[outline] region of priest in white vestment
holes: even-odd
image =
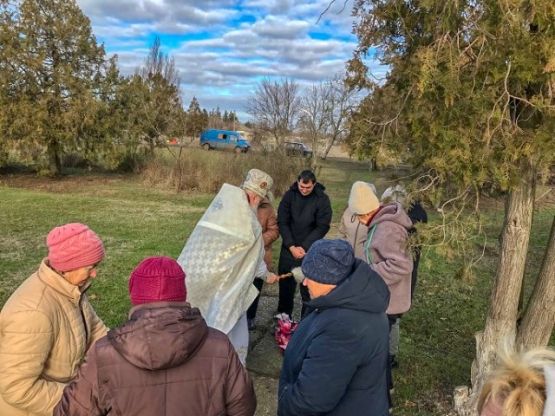
[[[187,298],[191,305],[199,308],[208,325],[227,334],[242,363],[245,364],[248,350],[248,330],[246,311],[256,297],[258,292],[253,283],[255,277],[261,277],[271,284],[277,282],[279,277],[268,271],[264,259],[264,248],[261,228],[256,215],[256,209],[263,199],[269,194],[273,181],[269,175],[257,169],[251,169],[241,187],[224,184],[190,235],[177,261],[186,273]]]

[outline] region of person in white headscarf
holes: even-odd
[[[354,212],[348,207],[344,211],[340,220],[339,231],[341,238],[350,243],[354,250],[356,257],[365,261],[366,261],[366,256],[364,248],[367,238],[369,229],[367,225],[360,222]],[[377,195],[376,187],[371,183],[366,183],[368,185],[375,195]]]
[[[278,276],[268,271],[264,258],[264,247],[261,228],[256,213],[258,206],[269,193],[274,181],[267,173],[253,168],[248,173],[242,187],[224,184],[190,235],[177,261],[187,273],[187,285],[188,299],[192,306],[199,308],[208,325],[227,334],[242,363],[246,363],[249,339],[246,312],[258,293],[253,283],[255,277],[262,278],[271,285],[279,280]]]

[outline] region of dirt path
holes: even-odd
[[[279,378],[282,362],[282,355],[274,339],[275,321],[273,317],[276,313],[278,298],[278,285],[265,285],[260,300],[256,320],[256,329],[250,332],[250,349],[247,359],[247,367],[253,379],[258,402],[256,416],[275,416],[277,412],[277,394]],[[300,296],[297,290],[294,316],[297,320],[300,312]]]

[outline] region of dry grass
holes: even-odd
[[[161,149],[159,153],[146,165],[141,174],[147,184],[177,191],[198,191],[204,193],[215,193],[225,183],[239,185],[249,169],[256,168],[264,171],[271,175],[274,180],[273,192],[277,197],[284,193],[295,179],[299,172],[306,167],[309,162],[305,159],[286,156],[280,153],[257,153],[237,154],[221,151],[206,151],[201,149],[185,148],[180,154]]]

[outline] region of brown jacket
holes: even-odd
[[[181,302],[160,302],[135,306],[130,313],[130,319],[123,326],[111,331],[91,349],[79,371],[78,378],[65,389],[62,399],[54,411],[54,415],[86,416],[101,415],[189,416],[233,415],[250,416],[254,414],[256,401],[252,383],[246,370],[241,364],[226,335],[207,326],[198,309]]]
[[[272,243],[279,238],[279,230],[275,211],[268,199],[264,199],[257,209],[257,217],[262,228],[265,253],[264,260],[267,266],[268,270],[272,270]]]
[[[74,378],[85,354],[94,342],[106,334],[107,328],[98,317],[86,297],[77,286],[71,284],[47,265],[44,259],[38,270],[20,285],[7,301],[0,314],[0,416],[50,416],[54,407],[60,399],[65,385]]]

